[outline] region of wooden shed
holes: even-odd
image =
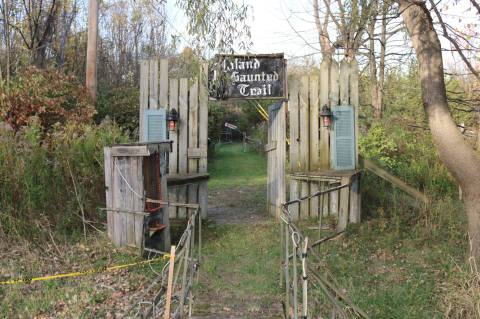
[[[166,170],[168,158],[168,154],[171,150],[171,142],[166,141],[162,142],[154,142],[122,144],[104,148],[106,200],[107,209],[107,228],[109,237],[117,247],[130,246],[141,248],[145,246],[168,251],[170,247],[170,226],[167,202],[167,185]],[[158,203],[158,201],[165,201],[165,203]]]

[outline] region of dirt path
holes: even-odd
[[[205,249],[204,260],[201,267],[199,287],[195,302],[194,313],[197,318],[282,318],[282,306],[278,297],[277,266],[275,237],[277,233],[276,226],[272,219],[266,214],[265,203],[266,190],[264,185],[221,188],[210,191],[209,200],[209,220],[205,232]]]
[[[271,223],[271,219],[267,214],[264,200],[266,192],[266,186],[260,185],[252,185],[250,186],[245,186],[231,187],[227,189],[223,188],[211,190],[209,194],[209,206],[208,211],[209,219],[216,224],[222,225],[255,224],[260,224]]]

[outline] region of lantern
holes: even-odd
[[[175,108],[172,108],[169,112],[167,116],[167,120],[168,130],[171,131],[176,131],[177,127],[178,118],[178,114]]]
[[[323,125],[323,126],[328,128],[329,127],[331,126],[332,118],[332,113],[329,107],[325,104],[322,109],[320,115],[322,119]]]

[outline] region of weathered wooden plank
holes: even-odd
[[[359,223],[361,219],[361,208],[359,204],[360,195],[359,192],[359,183],[360,175],[356,175],[352,181],[352,184],[350,188],[350,205],[349,222],[352,223]]]
[[[179,187],[174,186],[172,187],[168,187],[168,199],[166,199],[170,202],[178,202],[177,192],[177,188]],[[177,207],[172,205],[170,205],[169,208],[169,214],[170,218],[178,218],[177,215]]]
[[[168,207],[169,206],[163,205],[161,210],[162,216],[162,223],[166,226],[162,232],[163,248],[164,251],[167,251],[171,244],[170,227],[170,221]],[[160,155],[161,192],[162,199],[164,198],[168,200],[167,180],[166,176],[167,164],[167,153],[163,152]]]
[[[178,155],[178,174],[186,174],[188,171],[187,150],[188,148],[188,92],[188,79],[184,78],[180,78],[179,95],[179,133],[178,146],[179,150]]]
[[[137,157],[125,157],[125,170],[123,174],[127,181],[130,185],[133,190],[138,190],[137,179],[136,171]],[[131,214],[126,214],[126,230],[125,228],[126,236],[126,245],[135,245],[135,215]],[[128,210],[135,210],[135,195],[129,188],[125,195],[126,199],[125,204],[125,208]]]
[[[330,216],[338,217],[339,198],[339,192],[338,190],[336,191],[332,191],[329,196],[329,209],[328,211]],[[333,185],[329,185],[330,188]]]
[[[285,113],[286,104],[282,102],[282,106],[277,112],[277,119],[278,117],[277,126],[277,135],[278,143],[276,151],[277,165],[277,183],[278,185],[277,190],[276,213],[276,218],[279,219],[281,215],[281,206],[286,200],[286,174],[285,176],[286,165],[286,111]]]
[[[324,170],[330,168],[330,153],[329,142],[330,134],[329,129],[321,124],[320,129],[319,160],[320,169]],[[320,81],[319,104],[320,108],[323,108],[324,105],[329,105],[329,79],[330,65],[325,59],[321,64],[320,69]]]
[[[160,84],[159,91],[159,107],[162,108],[167,108],[168,100],[168,86],[169,82],[168,77],[168,59],[161,59],[160,62],[160,73],[159,86]]]
[[[333,60],[332,61],[330,67],[330,71],[329,94],[329,101],[330,107],[337,106],[339,103],[339,67],[337,62]],[[330,154],[330,167],[333,167],[333,160],[332,158],[333,154]],[[334,135],[330,135],[330,145],[333,145],[334,141],[332,140]]]
[[[144,234],[143,233],[143,228],[144,216],[140,215],[134,215],[135,231],[135,246],[140,248],[141,247]],[[144,187],[143,178],[143,158],[136,158],[137,162],[136,170],[137,178],[137,189],[143,194]],[[136,197],[135,200],[133,208],[137,211],[145,211],[144,203],[143,199]]]
[[[349,103],[349,79],[350,67],[349,62],[345,59],[343,59],[340,64],[340,72],[339,87],[340,95],[340,105],[348,105]]]
[[[168,172],[172,175],[178,173],[178,131],[169,131],[169,140],[172,141],[172,150],[169,155],[169,168]],[[170,79],[169,92],[169,110],[175,109],[178,113],[179,91],[179,84],[178,79]]]
[[[124,157],[118,157],[113,160],[114,169],[113,188],[113,209],[125,209],[125,199],[127,191],[127,188],[125,183],[119,172],[119,171],[124,174]],[[113,240],[114,244],[121,247],[125,245],[126,219],[125,214],[121,214],[114,212],[114,236]]]
[[[330,69],[329,94],[329,103],[331,107],[334,106],[339,105],[339,67],[337,62],[333,60],[332,61],[330,65]]]
[[[293,172],[299,170],[299,166],[300,166],[298,153],[299,151],[299,115],[298,100],[299,96],[298,79],[294,77],[290,77],[289,92],[289,100],[288,104],[289,116],[289,122],[290,158],[290,171]]]
[[[189,148],[188,151],[188,158],[191,159],[199,159],[206,158],[207,156],[207,148]]]
[[[113,178],[111,150],[109,147],[104,147],[104,173],[105,181],[106,203],[106,209],[113,209],[113,197],[112,178]],[[114,226],[113,223],[113,215],[115,214],[111,211],[107,211],[107,233],[110,239],[113,239]]]
[[[342,231],[346,229],[348,221],[349,209],[349,187],[345,187],[340,190],[340,198],[339,213],[338,218],[337,231]],[[341,185],[349,184],[350,180],[351,179],[347,177],[343,177],[341,181]]]
[[[311,75],[309,79],[309,113],[310,125],[309,129],[310,135],[309,141],[310,149],[310,161],[309,170],[315,170],[319,169],[319,80],[318,76]]]
[[[299,95],[299,133],[300,139],[299,160],[301,167],[302,171],[309,171],[309,106],[308,99],[309,81],[308,76],[302,76],[301,79]]]
[[[179,121],[178,125],[179,127],[178,150],[178,174],[188,174],[188,159],[187,155],[188,151],[188,135],[189,131],[188,124],[188,112],[189,114],[188,105],[188,79],[184,78],[181,78],[179,84]],[[187,186],[179,186],[178,189],[178,201],[181,203],[187,203]],[[178,218],[184,218],[187,216],[185,207],[178,207],[177,214]]]
[[[198,79],[194,79],[191,86],[189,90],[189,110],[188,131],[189,135],[188,142],[188,148],[198,148],[198,86]],[[188,160],[188,173],[198,173],[198,159],[192,158]]]
[[[299,100],[299,134],[300,138],[299,151],[299,162],[302,171],[309,171],[309,149],[310,135],[309,128],[310,124],[309,117],[309,105],[308,101],[309,95],[309,80],[308,76],[302,76],[300,81]],[[300,218],[303,219],[308,218],[309,214],[309,200],[305,200],[300,203]],[[301,197],[308,196],[309,194],[309,184],[306,182],[301,182]]]
[[[299,188],[300,182],[292,179],[290,181],[290,194],[289,201],[300,198],[299,193],[300,195]],[[293,220],[298,220],[299,218],[299,204],[295,203],[295,204],[290,205],[289,210]]]
[[[110,155],[113,157],[126,156],[141,156],[139,157],[151,155],[150,154],[150,153],[147,146],[145,145],[142,145],[138,146],[112,146],[110,151]]]
[[[148,108],[148,83],[149,69],[149,65],[148,60],[142,60],[140,63],[140,99],[139,122],[139,140],[143,142],[143,111]]]
[[[312,217],[317,218],[319,215],[319,201],[320,197],[318,196],[316,196],[310,199],[310,217]],[[317,193],[320,190],[318,182],[310,182],[310,195]]]
[[[310,207],[309,206],[309,200],[302,200],[300,204],[300,219],[307,219],[309,216]],[[307,196],[310,194],[309,183],[307,182],[300,182],[301,188],[301,192],[300,196],[303,197]]]
[[[289,142],[290,140],[289,150],[290,172],[298,171],[299,166],[299,158],[298,154],[299,150],[299,115],[298,102],[299,96],[298,79],[294,77],[290,77],[289,86],[289,99],[288,103],[289,123]],[[290,195],[289,200],[298,199],[300,194],[299,184],[296,180],[290,180]],[[299,219],[299,204],[290,205],[290,212],[295,221]]]
[[[208,64],[206,63],[202,65],[202,70],[201,79],[199,87],[199,142],[198,144],[200,148],[208,149],[208,89],[207,84]],[[199,173],[207,173],[207,166],[208,160],[205,156],[205,158],[200,158],[199,163]],[[206,209],[201,215],[205,217],[207,216],[202,214],[206,213]]]
[[[359,90],[358,85],[359,87],[358,81],[359,83],[358,76],[359,71],[358,68],[358,64],[356,60],[352,60],[350,63],[350,71],[349,69],[350,75],[349,79],[350,87],[349,89],[350,93],[350,104],[354,106],[355,110],[355,134],[356,156],[356,168],[360,167],[359,166],[359,148],[358,150],[359,145],[358,141],[359,137],[359,123],[358,119],[359,113]]]
[[[149,109],[158,109],[158,60],[154,59],[153,59],[149,61]]]
[[[201,217],[203,218],[207,218],[208,214],[208,183],[205,179],[205,181],[201,181],[199,184],[198,199],[201,211]]]

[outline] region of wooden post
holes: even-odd
[[[357,175],[353,177],[352,184],[350,188],[350,214],[349,221],[352,223],[358,223],[362,220],[361,219],[360,194],[359,193],[360,175]]]
[[[88,5],[88,25],[87,46],[86,69],[86,87],[92,100],[96,103],[97,77],[97,68],[96,64],[97,56],[97,49],[98,27],[98,0],[89,0]]]
[[[170,319],[170,314],[171,302],[173,290],[173,278],[174,274],[175,252],[176,248],[175,246],[171,246],[170,258],[169,263],[170,261],[169,268],[167,286],[166,301],[164,315],[164,319]]]
[[[319,103],[321,108],[325,105],[329,105],[329,71],[330,65],[325,59],[321,64],[320,69],[320,88]],[[321,124],[320,131],[320,168],[326,170],[330,168],[330,158],[329,143],[330,133],[328,128],[322,125]]]
[[[319,81],[318,76],[310,76],[309,91],[309,108],[310,126],[309,130],[310,134],[309,143],[310,148],[309,151],[310,160],[309,171],[315,171],[319,169],[319,99]],[[319,196],[310,199],[310,217],[318,217],[319,211]],[[318,182],[310,182],[310,194],[313,194],[319,191],[319,186]]]
[[[172,150],[169,155],[169,169],[168,173],[170,176],[178,174],[178,131],[169,131],[169,140],[172,141]],[[178,113],[178,102],[179,84],[178,79],[170,79],[169,88],[169,110],[175,109]],[[168,190],[168,200],[176,202],[178,201],[177,192],[178,187],[170,187]],[[177,218],[177,207],[171,205],[169,209],[169,214],[171,218]]]

